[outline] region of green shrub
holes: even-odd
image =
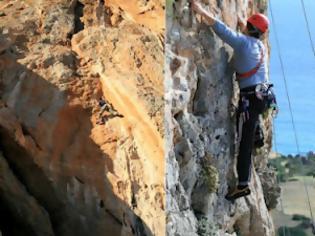
[[[309,218],[303,215],[297,214],[293,214],[292,219],[292,220],[297,221],[311,220]]]
[[[289,178],[288,181],[290,182],[294,182],[299,181],[299,179],[297,178],[292,177],[294,178]]]
[[[303,157],[297,156],[293,157],[292,155],[285,156],[281,155],[281,156],[270,160],[269,163],[272,167],[276,169],[278,177],[281,182],[283,182],[287,181],[290,177],[299,176],[315,176],[315,158],[313,153],[309,153],[307,157]]]
[[[198,221],[198,228],[197,230],[198,236],[216,236],[217,234],[217,230],[216,226],[208,222],[206,217],[202,216]]]
[[[313,170],[308,172],[307,171],[306,176],[310,176],[315,177],[315,170],[314,172]]]
[[[281,236],[291,235],[298,236],[307,236],[307,233],[302,229],[298,227],[295,227],[291,228],[283,226],[278,229],[278,235]]]
[[[210,165],[204,165],[202,169],[200,175],[201,177],[204,181],[206,185],[207,186],[210,193],[215,192],[217,191],[219,184],[219,175],[217,170],[214,166]]]

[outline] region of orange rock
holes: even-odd
[[[4,25],[17,31],[14,56],[6,58],[12,65],[4,64],[1,71],[5,76],[0,87],[4,105],[0,109],[0,128],[2,137],[7,139],[5,149],[12,163],[18,166],[26,187],[34,198],[41,200],[53,223],[56,235],[127,235],[136,230],[147,235],[165,235],[165,215],[163,113],[164,109],[163,94],[163,74],[164,58],[159,35],[163,32],[164,24],[163,4],[158,1],[151,1],[148,6],[141,6],[141,1],[133,1],[131,5],[124,2],[106,2],[106,6],[99,1],[34,1],[10,1],[12,5],[1,4],[9,14],[0,18],[0,26]],[[96,125],[100,109],[98,102],[100,96],[104,97],[118,114],[105,113],[106,121],[104,125]],[[116,9],[121,8],[123,19],[116,27],[104,27],[106,21],[105,9]],[[79,30],[74,26],[80,22],[85,26]],[[17,149],[24,160],[19,164]],[[35,181],[38,176],[37,172],[41,172],[40,181]],[[27,167],[33,165],[37,167],[36,171]]]

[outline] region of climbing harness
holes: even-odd
[[[245,109],[249,107],[249,103],[248,99],[244,98],[247,95],[253,94],[255,93],[257,98],[263,101],[265,106],[264,109],[263,113],[270,109],[272,110],[272,116],[275,117],[279,111],[277,103],[275,94],[272,88],[274,84],[268,83],[263,83],[256,85],[256,86],[254,91],[245,92],[241,91],[242,101],[242,106],[243,114],[245,114],[245,120],[249,119],[248,115],[248,111]],[[256,67],[249,71],[244,73],[236,73],[236,76],[238,80],[247,78],[257,73],[257,72],[264,60],[264,53],[263,48],[259,42],[258,45],[260,49],[260,60]]]
[[[275,116],[278,112],[278,107],[277,103],[276,96],[272,88],[273,86],[273,84],[269,83],[266,83],[262,84],[258,84],[255,89],[255,93],[257,98],[264,101],[265,106],[264,111],[271,109],[273,112],[273,116]]]
[[[269,109],[273,109],[271,110],[275,112],[275,115],[278,111],[278,107],[277,103],[276,96],[272,88],[274,84],[268,83],[264,83],[256,85],[254,89],[249,91],[242,91],[240,92],[242,104],[241,105],[241,112],[246,112],[249,107],[249,101],[247,98],[247,96],[255,94],[258,99],[264,102],[264,107],[263,112],[267,111]]]
[[[271,110],[273,118],[278,112],[278,108],[275,95],[272,89],[273,85],[265,83],[263,84],[259,84],[252,88],[247,91],[241,90],[240,94],[240,98],[238,120],[238,133],[239,139],[241,138],[242,128],[243,123],[250,119],[250,111],[249,113],[250,101],[249,96],[254,96],[262,102],[262,114]],[[264,134],[261,123],[260,118],[256,124],[254,140],[254,148],[261,148],[264,144]]]

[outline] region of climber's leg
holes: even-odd
[[[250,190],[248,186],[249,181],[250,177],[251,161],[251,153],[252,149],[255,130],[256,120],[258,119],[258,115],[249,113],[249,119],[243,123],[241,140],[240,145],[240,149],[237,161],[237,170],[239,178],[239,185],[233,190],[226,195],[226,200],[234,200],[240,197],[245,196],[250,194]]]
[[[231,200],[250,194],[250,190],[248,184],[250,180],[252,159],[251,156],[255,134],[256,122],[258,121],[259,115],[261,112],[261,102],[257,100],[255,95],[249,97],[248,115],[244,121],[242,126],[242,130],[241,139],[238,157],[237,162],[237,169],[239,180],[239,184],[236,189],[233,190],[226,195],[226,199]]]
[[[243,123],[241,140],[237,162],[237,169],[239,181],[239,185],[245,186],[249,184],[248,183],[250,179],[250,172],[252,159],[251,156],[255,134],[255,131],[256,123],[258,120],[258,115],[255,111],[251,110],[253,111],[249,111],[249,119],[247,120]]]

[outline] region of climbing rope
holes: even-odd
[[[314,218],[312,208],[310,199],[309,194],[309,193],[306,183],[305,176],[301,177],[303,178],[303,182],[305,190],[307,194],[306,193],[307,199],[307,201],[309,209],[312,222],[313,225],[315,221],[314,222]],[[303,164],[301,159],[301,170],[303,168]],[[301,158],[301,154],[300,157]]]
[[[272,8],[271,0],[269,0],[270,10],[272,22],[272,25],[274,29],[274,33],[276,42],[276,45],[278,49],[278,57],[280,62],[280,66],[285,87],[286,94],[289,106],[289,108],[291,119],[292,126],[294,134],[297,151],[301,159],[300,162],[302,168],[303,162],[302,164],[301,153],[298,138],[297,132],[294,119],[293,113],[290,96],[288,90],[286,75],[284,69],[284,64],[282,58],[280,45],[277,33],[277,31],[275,23],[274,16]],[[305,177],[302,177],[305,190],[307,198],[308,204],[309,209],[312,222],[314,222],[314,219],[310,201],[309,192],[306,184]],[[315,52],[314,55],[315,57]]]
[[[272,126],[273,132],[273,141],[274,145],[273,146],[277,155],[278,151],[276,139],[277,141],[276,136],[275,130],[276,130],[274,121]],[[280,192],[280,196],[279,198],[281,211],[284,215],[284,209],[282,197],[282,192]],[[280,180],[278,174],[276,174],[276,180],[278,187],[280,184]],[[282,227],[282,230],[283,236],[286,236],[286,227],[284,227],[286,226]],[[288,231],[288,235],[290,236],[290,231]]]
[[[305,18],[306,25],[308,32],[308,34],[310,39],[311,47],[313,52],[314,58],[315,56],[315,51],[314,40],[313,40],[310,28],[310,26],[307,14],[305,5],[304,0],[301,0],[301,4],[303,9],[304,18]]]
[[[280,197],[279,201],[280,199],[280,205],[281,211],[284,215],[285,214],[283,204],[282,195],[280,192]],[[286,236],[286,231],[288,232],[288,236],[291,236],[289,228],[288,231],[286,226],[283,226],[282,229],[283,235]],[[278,175],[277,176],[277,181],[279,185],[280,181]]]
[[[305,179],[305,177],[303,177],[304,182],[303,180],[305,190],[307,194],[307,199],[310,211],[310,215],[313,223],[314,221],[314,220],[311,204],[309,194]]]
[[[300,148],[297,135],[297,132],[294,119],[292,107],[290,97],[289,95],[287,82],[286,75],[284,69],[284,64],[282,59],[280,45],[277,33],[276,25],[275,25],[273,12],[271,2],[271,0],[269,2],[270,6],[270,10],[272,21],[272,25],[274,29],[274,32],[276,43],[278,50],[277,49],[278,54],[278,58],[279,58],[282,75],[284,81],[286,96],[288,101],[290,114],[291,122],[292,125],[295,138],[296,148],[297,146],[297,152],[300,153]]]
[[[273,146],[276,153],[278,153],[277,143],[275,123],[273,123],[273,128],[272,126],[273,132],[273,141],[274,145]],[[279,202],[280,200],[280,208],[282,213],[285,214],[284,209],[282,195],[282,193],[280,193]],[[284,236],[286,236],[286,231],[287,227],[283,226],[285,227],[282,227],[282,232]],[[276,175],[276,180],[278,185],[280,185],[280,181],[281,182],[278,175]],[[311,209],[309,197],[308,199],[309,205],[310,209]],[[289,229],[288,231],[288,236],[291,236]],[[313,218],[312,214],[312,210],[311,213],[311,217]],[[307,189],[306,187],[306,191],[308,191]],[[305,184],[304,186],[306,186]]]

